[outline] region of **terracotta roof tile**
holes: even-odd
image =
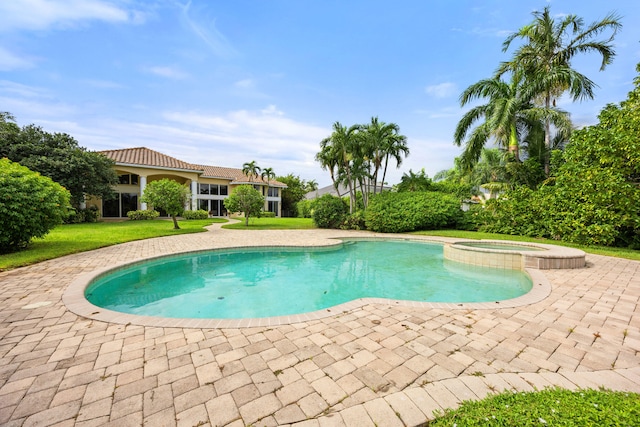
[[[228,179],[235,183],[249,183],[248,177],[243,173],[241,169],[215,166],[211,166],[191,164],[153,150],[143,147],[124,149],[114,150],[106,150],[100,152],[117,163],[173,169],[190,170],[202,172],[203,177]],[[268,184],[272,186],[286,187],[286,184],[271,179]],[[252,181],[256,183],[267,183],[259,177]]]
[[[166,168],[198,171],[202,171],[202,168],[150,149],[143,147],[126,149],[101,151],[101,153],[118,163]]]

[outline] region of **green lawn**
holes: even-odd
[[[0,256],[0,271],[24,266],[70,254],[81,252],[130,241],[156,237],[205,231],[203,227],[215,223],[228,222],[223,219],[215,219],[180,221],[181,230],[174,230],[171,221],[159,219],[150,221],[129,221],[63,225],[53,229],[44,239],[34,239],[28,249],[20,252]],[[462,238],[508,240],[545,243],[567,246],[581,249],[588,253],[625,258],[640,261],[640,251],[621,248],[599,247],[590,247],[543,239],[456,230],[417,231],[415,234]],[[241,230],[290,229],[302,230],[316,228],[311,218],[251,218],[248,227],[244,226],[244,221],[223,225],[224,228]]]
[[[573,391],[555,388],[536,392],[527,392],[515,393],[507,391],[480,401],[465,401],[457,410],[448,410],[433,421],[426,423],[428,427],[453,426],[461,427],[510,426],[628,426],[637,425],[640,414],[640,395],[635,393],[619,392],[604,390],[581,390]]]
[[[249,218],[249,225],[245,227],[245,222],[244,218],[236,218],[241,222],[227,224],[221,227],[227,229],[240,229],[244,230],[248,229],[255,230],[278,229],[312,229],[316,227],[311,218],[284,218],[281,217],[277,218]]]
[[[420,231],[412,233],[421,235],[459,238],[478,239],[503,240],[527,242],[550,244],[575,248],[580,249],[588,253],[636,260],[640,260],[640,251],[624,248],[596,246],[588,246],[575,244],[554,240],[521,236],[505,235],[501,234],[478,232],[458,230],[430,230],[428,231]]]
[[[26,250],[0,256],[0,271],[27,265],[71,254],[90,250],[121,243],[155,237],[201,232],[206,231],[203,227],[216,222],[228,222],[223,219],[215,219],[179,221],[180,230],[173,230],[173,222],[169,220],[157,219],[158,220],[139,221],[105,222],[61,225],[55,228],[42,239],[34,239]]]

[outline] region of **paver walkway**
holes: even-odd
[[[371,304],[323,319],[279,326],[229,329],[164,328],[103,322],[80,317],[66,309],[60,296],[78,275],[122,262],[188,250],[249,245],[322,245],[331,237],[361,235],[368,233],[324,230],[292,231],[236,231],[212,227],[212,232],[144,240],[70,256],[0,274],[0,425],[9,426],[205,426],[282,425],[311,426],[414,426],[433,418],[433,410],[454,407],[462,400],[481,398],[492,392],[508,389],[531,390],[553,385],[571,388],[608,388],[640,392],[640,262],[589,255],[587,269],[545,271],[553,287],[550,296],[540,302],[518,308],[466,309],[430,309]]]

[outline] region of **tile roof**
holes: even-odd
[[[175,169],[202,171],[202,168],[150,149],[143,147],[101,151],[101,153],[118,163]]]
[[[241,169],[215,166],[196,165],[204,170],[203,177],[218,178],[229,179],[235,182],[233,184],[249,183],[249,178],[243,173]],[[273,179],[269,181],[269,186],[279,186],[286,187],[286,184],[280,182]],[[260,177],[254,177],[250,183],[267,183],[268,182]]]
[[[103,154],[117,163],[124,164],[146,166],[157,168],[188,170],[202,173],[202,177],[228,179],[236,184],[245,183],[249,183],[249,178],[243,173],[241,169],[224,167],[191,164],[153,150],[142,147],[124,149],[99,151]],[[286,184],[271,179],[268,184],[272,186],[286,187]],[[259,177],[253,179],[252,182],[257,183],[267,183]]]

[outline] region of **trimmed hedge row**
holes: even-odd
[[[367,229],[376,232],[395,233],[421,230],[445,228],[453,226],[464,217],[459,199],[453,195],[439,192],[383,192],[372,197],[365,213],[365,223]]]

